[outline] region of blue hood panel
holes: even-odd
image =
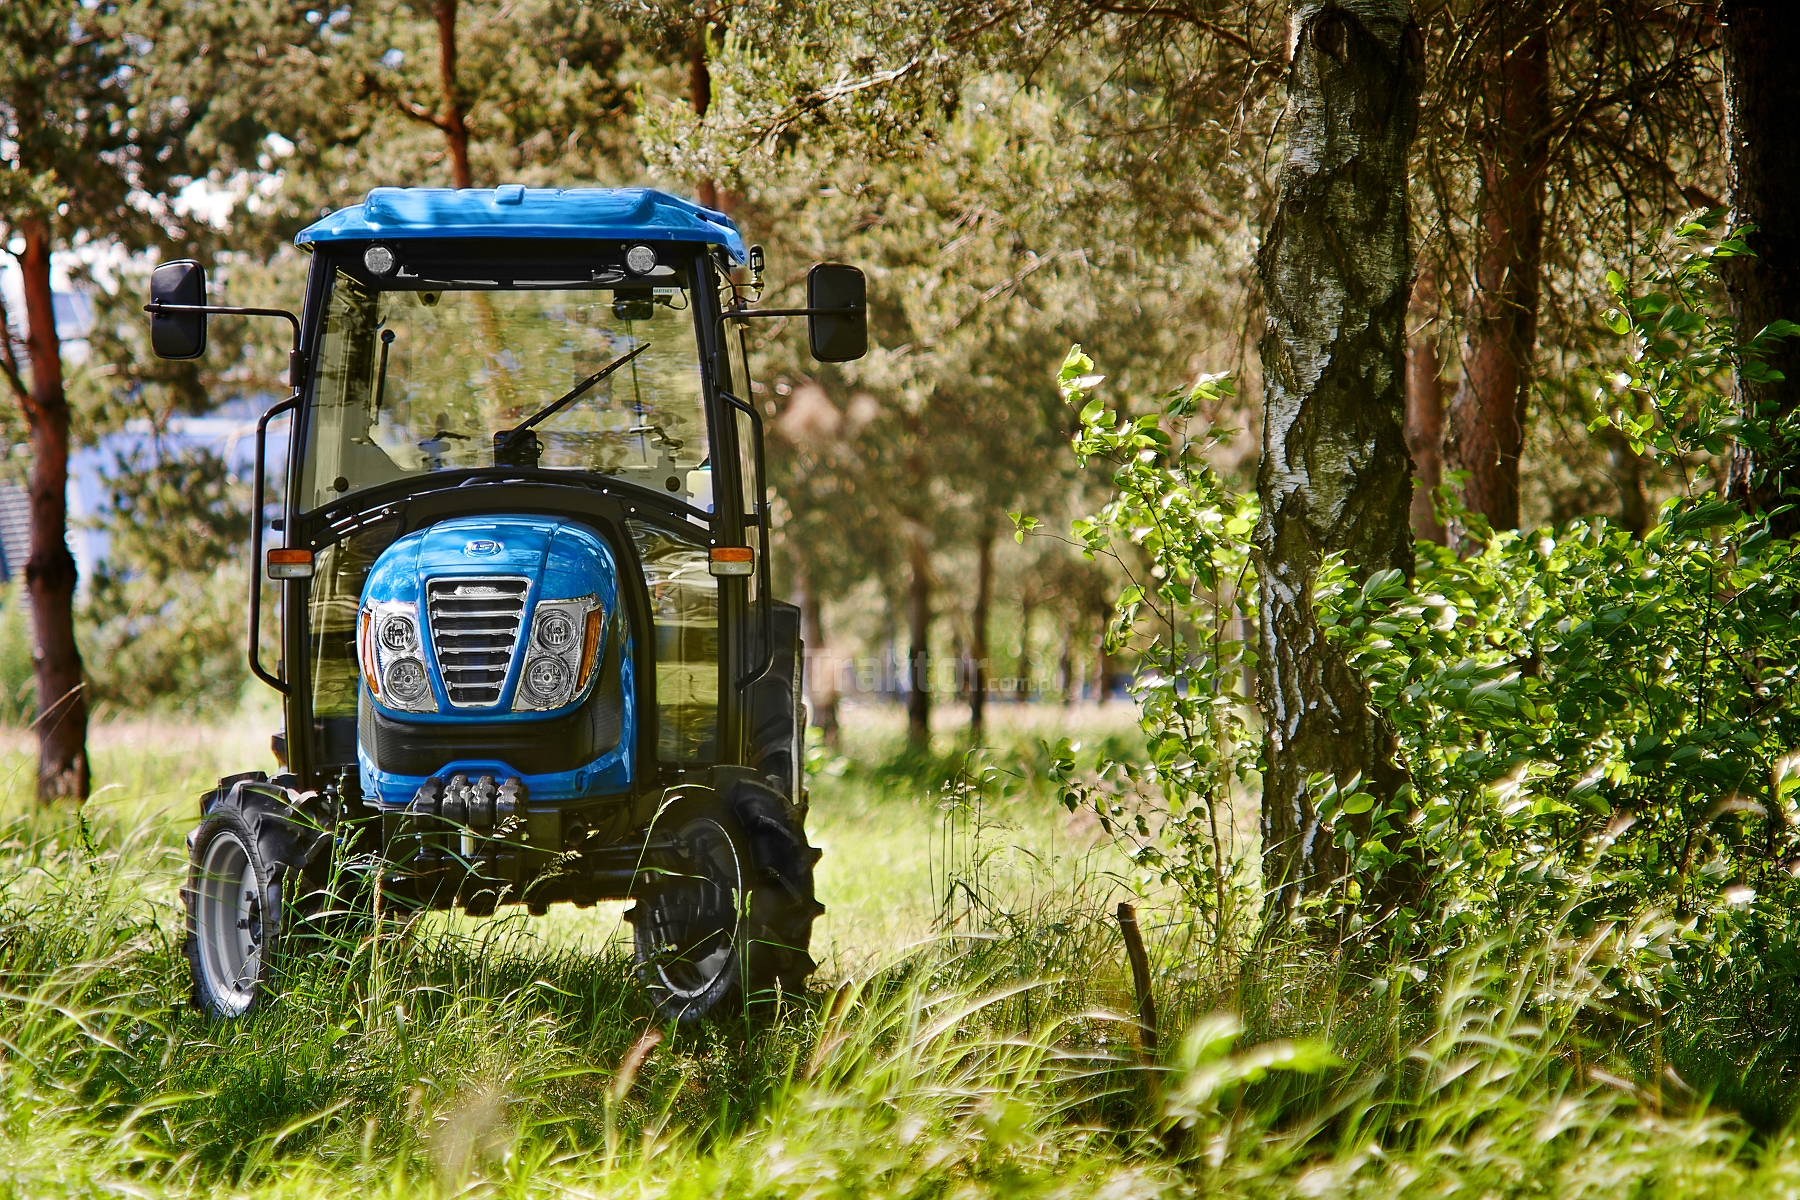
[[[532,598],[566,598],[600,591],[610,614],[616,595],[616,574],[610,550],[593,533],[581,527],[557,520],[521,517],[513,518],[463,518],[441,522],[397,541],[382,554],[366,581],[362,601],[419,601],[426,578],[505,575],[528,578],[535,587],[543,580],[551,548],[560,541],[565,551],[551,569],[547,588]],[[559,590],[557,584],[576,587],[574,591]]]
[[[365,583],[360,605],[384,603],[417,604],[420,621],[419,654],[424,659],[436,701],[435,713],[394,710],[363,688],[365,699],[392,720],[431,725],[526,723],[554,718],[575,711],[594,694],[605,659],[586,688],[560,710],[513,712],[512,707],[531,636],[533,616],[540,602],[596,597],[602,612],[601,645],[622,631],[617,564],[612,550],[592,529],[572,521],[530,515],[448,519],[395,541],[377,560]],[[527,585],[521,623],[498,704],[456,708],[448,703],[427,609],[428,585],[435,581],[478,580],[486,578],[521,580]],[[546,776],[524,776],[534,799],[554,800],[614,792],[629,786],[635,731],[631,654],[623,653],[613,669],[621,673],[622,729],[618,745],[578,770]],[[385,773],[359,749],[366,795],[378,795],[384,803],[405,803],[424,780]],[[522,774],[489,756],[476,737],[456,764],[447,764],[443,772]]]

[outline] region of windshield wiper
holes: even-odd
[[[497,462],[501,453],[510,449],[514,441],[538,424],[559,412],[618,369],[630,362],[651,346],[645,341],[632,350],[576,384],[571,390],[514,428],[496,432],[493,438]]]

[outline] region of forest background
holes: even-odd
[[[48,255],[95,304],[96,320],[58,379],[75,447],[127,426],[158,432],[234,397],[275,395],[284,363],[275,344],[241,322],[218,321],[225,343],[200,365],[149,358],[138,306],[156,257],[202,257],[223,303],[293,303],[304,275],[292,231],[375,187],[660,183],[723,205],[771,254],[773,303],[793,298],[807,264],[835,257],[871,272],[877,353],[844,371],[803,362],[786,329],[760,337],[759,401],[773,422],[781,589],[805,608],[815,720],[830,735],[838,693],[908,699],[917,738],[933,700],[965,703],[979,728],[984,701],[1121,696],[1130,668],[1101,639],[1124,575],[1063,537],[1010,538],[1009,512],[1029,513],[1049,532],[1097,506],[1110,482],[1067,454],[1077,421],[1058,393],[1053,369],[1077,341],[1103,357],[1109,396],[1152,396],[1220,371],[1241,383],[1208,417],[1241,432],[1214,452],[1221,471],[1247,484],[1259,459],[1261,298],[1253,260],[1273,212],[1291,18],[1282,4],[837,6],[526,2],[207,6],[204,16],[148,1],[133,4],[8,6],[6,244],[24,268]],[[1467,505],[1502,530],[1602,512],[1641,534],[1661,500],[1686,486],[1616,428],[1589,429],[1612,402],[1585,382],[1599,349],[1606,268],[1641,273],[1660,232],[1726,200],[1721,37],[1715,5],[1536,2],[1419,6],[1426,69],[1409,175],[1418,272],[1409,312],[1408,438],[1417,477],[1415,532],[1442,543],[1429,489],[1449,476]],[[242,575],[248,487],[216,452],[188,449],[116,464],[111,558],[75,601],[82,670],[46,685],[108,711],[231,709],[244,692]],[[28,313],[8,312],[20,404],[6,411],[7,469],[21,477],[57,450],[34,442],[31,355]],[[0,672],[13,720],[36,713],[21,606],[10,605]]]
[[[195,450],[117,464],[108,569],[83,584],[62,542],[68,450],[280,390],[285,361],[261,332],[221,319],[206,361],[152,360],[139,305],[154,260],[202,258],[224,303],[292,304],[304,273],[292,232],[377,185],[662,183],[725,209],[770,253],[769,303],[794,301],[812,261],[846,260],[869,272],[873,349],[861,363],[821,368],[799,357],[796,329],[759,330],[757,402],[771,422],[779,588],[803,606],[821,805],[869,892],[887,887],[856,821],[941,804],[947,845],[996,806],[1062,803],[1118,857],[1105,878],[1167,914],[1131,999],[1165,998],[1166,1043],[1146,1009],[1117,1029],[1109,920],[1079,888],[1020,906],[985,886],[986,850],[943,888],[946,945],[839,984],[769,1030],[654,1047],[603,954],[547,959],[475,939],[375,937],[309,960],[283,1011],[228,1035],[200,1027],[169,993],[173,955],[139,833],[48,807],[12,825],[0,960],[22,1051],[0,1059],[13,1147],[68,1141],[92,1170],[198,1192],[214,1185],[462,1187],[431,1139],[460,1121],[489,1054],[516,1073],[517,1138],[480,1171],[501,1186],[718,1190],[1351,1193],[1695,1194],[1794,1191],[1800,984],[1800,566],[1791,483],[1800,436],[1800,157],[1791,130],[1800,17],[1790,6],[1669,0],[1260,0],[743,3],[541,0],[345,5],[15,2],[0,7],[0,218],[23,312],[6,313],[7,463],[32,493],[31,634],[15,595],[0,640],[14,721],[35,726],[40,798],[86,796],[88,714],[217,715],[242,703],[247,486],[221,455]],[[906,702],[905,753],[831,752],[840,697]],[[1118,692],[1134,700],[1143,738],[1079,747],[1054,706]],[[80,346],[56,343],[50,293],[63,272],[97,312]],[[1050,709],[1036,745],[994,748],[995,708],[1021,699]]]

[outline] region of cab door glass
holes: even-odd
[[[745,544],[752,548],[759,562],[766,542],[760,527],[749,522],[758,515],[761,500],[755,457],[755,432],[753,419],[747,413],[734,409],[737,435],[742,496],[742,510],[746,517]],[[750,597],[755,600],[760,572],[750,578]]]
[[[655,643],[655,680],[659,759],[674,763],[704,763],[716,761],[719,719],[720,651],[717,580],[710,573],[710,551],[658,526],[630,519],[628,525],[641,562],[650,599]]]
[[[397,536],[398,522],[387,521],[327,547],[318,553],[309,596],[309,626],[311,634],[311,681],[313,716],[318,719],[356,718],[360,677],[355,645],[357,620],[363,586],[377,558]]]

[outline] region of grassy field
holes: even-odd
[[[1785,1128],[1754,1128],[1595,1040],[1581,954],[1553,943],[1418,969],[1403,963],[1376,979],[1305,947],[1202,945],[1154,893],[1144,899],[1168,1044],[1152,1069],[1139,1062],[1124,952],[1111,914],[1131,867],[1090,821],[1062,811],[1044,786],[1041,736],[1131,746],[1131,711],[1109,710],[1000,712],[989,753],[969,758],[947,733],[930,762],[904,758],[896,713],[852,713],[841,755],[818,755],[812,782],[814,839],[828,851],[820,867],[819,975],[810,1000],[767,1024],[664,1037],[636,993],[614,905],[527,918],[424,920],[401,935],[288,962],[283,1002],[237,1025],[210,1023],[186,1007],[175,898],[196,793],[216,776],[267,760],[267,714],[220,728],[121,724],[96,731],[94,799],[82,815],[34,809],[28,744],[0,744],[0,1196],[134,1195],[907,1196],[1016,1195],[1800,1195],[1800,1152]]]

